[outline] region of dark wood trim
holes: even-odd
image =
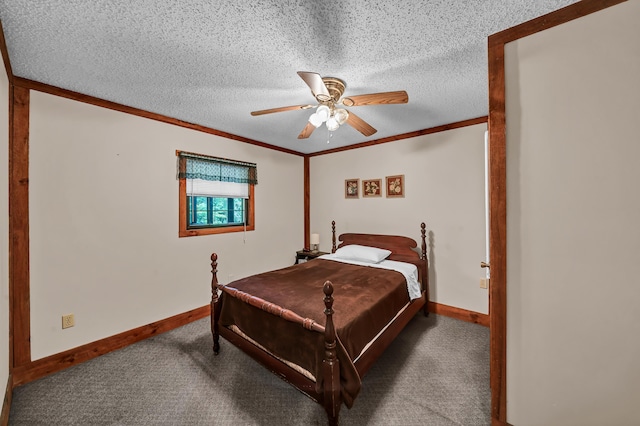
[[[8,425],[12,399],[13,381],[12,371],[14,363],[13,326],[14,322],[13,317],[13,300],[14,292],[12,288],[10,278],[9,285],[9,297],[8,310],[9,325],[8,336],[8,353],[9,351],[8,368],[9,372],[3,400],[2,408],[0,412],[0,425],[4,426]],[[13,104],[14,100],[14,95],[12,83],[13,77],[12,69],[4,35],[4,30],[0,19],[0,53],[2,57],[9,85],[9,117],[7,118],[9,122],[9,156],[11,159],[12,151],[12,146],[11,142],[13,135],[13,120],[15,112]],[[9,169],[9,179],[11,179],[11,169]],[[11,231],[9,231],[9,241],[11,241]],[[11,242],[9,242],[9,251],[11,251]],[[10,195],[8,203],[12,203]],[[11,253],[8,257],[11,258]]]
[[[468,322],[478,324],[487,327],[490,325],[490,319],[489,315],[467,310],[451,306],[429,301],[428,304],[428,312]]]
[[[205,306],[130,330],[110,337],[93,342],[56,354],[32,362],[14,369],[13,374],[13,387],[19,386],[105,354],[125,347],[145,339],[168,331],[206,317],[210,315],[210,305]]]
[[[20,77],[13,78],[15,85],[21,87],[42,92],[93,105],[150,119],[206,133],[241,142],[298,156],[305,156],[302,153],[251,139],[203,126],[187,122],[159,114],[124,105],[76,92],[49,85]]]
[[[8,425],[10,411],[12,399],[12,393],[13,387],[12,380],[12,376],[13,375],[9,374],[6,387],[5,394],[3,401],[2,409],[0,413],[0,426],[4,426]]]
[[[406,133],[361,143],[310,154],[304,154],[300,152],[262,142],[248,138],[180,120],[159,114],[120,104],[80,93],[19,77],[12,78],[15,85],[26,88],[109,109],[134,115],[199,131],[233,140],[308,158],[309,157],[327,154],[406,139],[487,122],[488,117],[484,116],[476,118]]]
[[[6,44],[6,40],[4,36],[4,30],[0,19],[0,53],[2,56],[7,76],[10,84],[12,84],[13,78],[12,68],[11,65]]]
[[[555,11],[494,34],[489,37],[490,44],[503,45],[510,42],[565,23],[573,20],[627,1],[628,0],[582,0]]]
[[[178,236],[180,237],[184,236],[182,235],[187,229],[187,216],[186,185],[186,179],[178,179],[178,207],[179,212],[178,225]]]
[[[241,142],[247,143],[269,149],[300,156],[305,158],[376,145],[459,128],[487,122],[489,117],[485,116],[443,125],[388,137],[310,154],[307,154],[236,135],[211,128],[187,122],[159,114],[120,104],[80,93],[19,77],[14,77],[13,81],[16,86],[38,91],[97,106],[146,118],[187,128]]]
[[[309,156],[304,156],[304,171],[303,169],[304,176],[304,219],[304,244],[303,248],[306,250],[310,249],[310,161]]]
[[[489,102],[489,173],[490,237],[491,278],[490,295],[490,343],[491,409],[492,425],[507,425],[506,406],[506,362],[507,344],[506,340],[507,324],[507,245],[506,139],[504,45],[510,42],[587,15],[620,3],[627,0],[584,0],[551,13],[493,35],[488,38]]]
[[[504,58],[504,45],[491,43],[491,38],[489,44],[489,134],[489,171],[490,237],[491,283],[489,291],[490,335],[490,365],[491,409],[492,421],[506,422],[506,261],[507,250],[506,243],[506,135],[504,85],[505,81]]]
[[[11,368],[29,363],[31,359],[30,344],[29,236],[29,109],[30,91],[26,89],[9,85],[9,92],[9,204],[9,221],[8,225],[9,239],[9,296],[10,321]]]
[[[476,118],[448,124],[407,133],[397,135],[361,143],[322,151],[306,155],[310,157],[329,154],[339,152],[392,142],[440,132],[487,122],[489,118],[486,116]]]

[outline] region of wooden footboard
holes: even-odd
[[[219,354],[220,348],[219,341],[220,331],[219,324],[221,295],[219,291],[229,293],[229,295],[237,298],[250,305],[299,325],[306,329],[324,334],[325,350],[322,373],[323,377],[323,392],[318,394],[307,384],[300,386],[292,382],[298,389],[323,405],[328,417],[329,425],[337,425],[342,401],[340,383],[340,375],[339,362],[336,350],[337,342],[336,333],[333,321],[333,286],[330,281],[326,281],[323,286],[326,322],[325,326],[321,326],[311,319],[302,317],[291,311],[275,304],[232,288],[220,285],[217,278],[217,253],[212,253],[211,258],[212,273],[211,328],[213,339],[213,349],[214,355]],[[291,375],[297,377],[290,372],[282,373],[278,363],[274,363],[268,358],[272,356],[260,350],[252,350],[250,355],[275,372],[287,378]],[[232,343],[247,347],[236,339],[231,338]],[[299,377],[295,380],[305,383],[304,379]]]

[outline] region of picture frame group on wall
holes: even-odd
[[[362,186],[360,189],[360,179],[356,178],[350,179],[345,179],[345,199],[359,199],[361,193],[363,198],[367,198],[382,197],[383,188],[385,188],[385,193],[387,198],[401,198],[405,196],[405,179],[404,175],[393,175],[391,176],[386,176],[384,187],[381,178],[375,179],[362,179]]]

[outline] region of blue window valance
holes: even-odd
[[[178,151],[178,171],[177,175],[178,179],[200,179],[210,181],[228,182],[250,184],[254,185],[258,183],[257,178],[257,165],[254,163],[249,163],[197,154]]]

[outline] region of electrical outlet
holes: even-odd
[[[74,315],[73,314],[69,314],[67,315],[63,315],[62,318],[62,329],[64,329],[72,327],[75,325]]]
[[[480,279],[480,288],[485,289],[487,289],[489,284],[489,279],[487,278],[482,278],[484,279]]]

